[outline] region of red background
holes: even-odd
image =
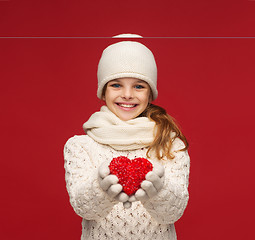
[[[253,175],[255,166],[253,152],[254,126],[255,30],[255,1],[209,1],[205,0],[153,1],[30,1],[0,0],[0,14],[1,142],[1,164],[0,239],[6,240],[23,239],[79,239],[81,232],[81,220],[71,208],[65,187],[63,161],[63,147],[67,139],[76,134],[83,134],[82,125],[92,113],[98,110],[102,103],[96,98],[97,81],[96,76],[97,66],[102,50],[111,43],[116,42],[111,36],[122,33],[138,33],[147,38],[139,40],[152,50],[156,58],[159,73],[158,78],[159,96],[155,103],[165,107],[171,115],[177,119],[190,143],[191,168],[190,181],[190,201],[184,215],[176,224],[178,239],[184,240],[245,239],[253,238],[255,192]],[[59,38],[34,38],[36,37],[61,37]],[[85,37],[110,37],[105,38],[87,38]],[[170,38],[149,38],[150,37],[172,37]]]

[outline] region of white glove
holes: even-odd
[[[127,201],[123,203],[124,208],[128,209],[129,208],[132,206],[132,202],[128,201]]]
[[[119,180],[117,176],[115,175],[110,174],[109,163],[105,162],[103,163],[102,163],[98,170],[98,176],[99,184],[103,191],[105,191],[111,198],[115,198],[117,201],[122,202],[127,202],[129,198],[129,197],[126,193],[122,192],[123,187],[119,184],[118,183]]]
[[[138,201],[137,200],[135,196],[135,195],[131,195],[131,197],[130,195],[128,201],[124,202],[123,204],[124,208],[128,209],[129,208],[132,206],[132,202]]]
[[[154,164],[153,166],[153,170],[147,173],[145,179],[141,184],[141,188],[137,190],[135,194],[135,198],[140,201],[145,201],[154,196],[162,189],[164,182],[164,175],[165,171],[163,166],[158,164]]]

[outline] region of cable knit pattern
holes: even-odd
[[[83,218],[82,225],[83,227],[81,240],[90,240],[94,239],[101,240],[130,240],[136,240],[140,239],[147,240],[165,240],[176,240],[176,235],[173,223],[181,217],[186,207],[189,198],[188,191],[189,166],[190,162],[188,153],[183,151],[174,152],[176,157],[172,160],[156,160],[152,157],[150,160],[152,164],[156,162],[164,165],[165,169],[165,181],[164,186],[156,196],[144,202],[137,201],[132,203],[132,207],[128,209],[124,208],[122,203],[119,203],[109,197],[99,186],[97,179],[97,171],[102,162],[106,161],[110,162],[113,158],[121,155],[133,159],[137,157],[146,157],[147,148],[142,148],[130,151],[124,151],[116,150],[109,146],[98,143],[86,135],[71,137],[67,142],[64,149],[65,164],[67,189],[70,197],[70,202],[76,213]],[[183,148],[184,144],[178,137],[173,143],[173,151]]]

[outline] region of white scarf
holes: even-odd
[[[99,112],[92,114],[88,121],[83,124],[83,128],[85,132],[89,136],[96,141],[102,144],[110,145],[113,148],[117,150],[133,150],[149,146],[154,139],[154,130],[155,122],[150,120],[146,117],[140,117],[126,121],[120,119],[105,106],[102,106]]]

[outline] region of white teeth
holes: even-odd
[[[131,104],[133,105],[127,104],[118,104],[119,106],[129,108],[135,107],[136,104]]]

